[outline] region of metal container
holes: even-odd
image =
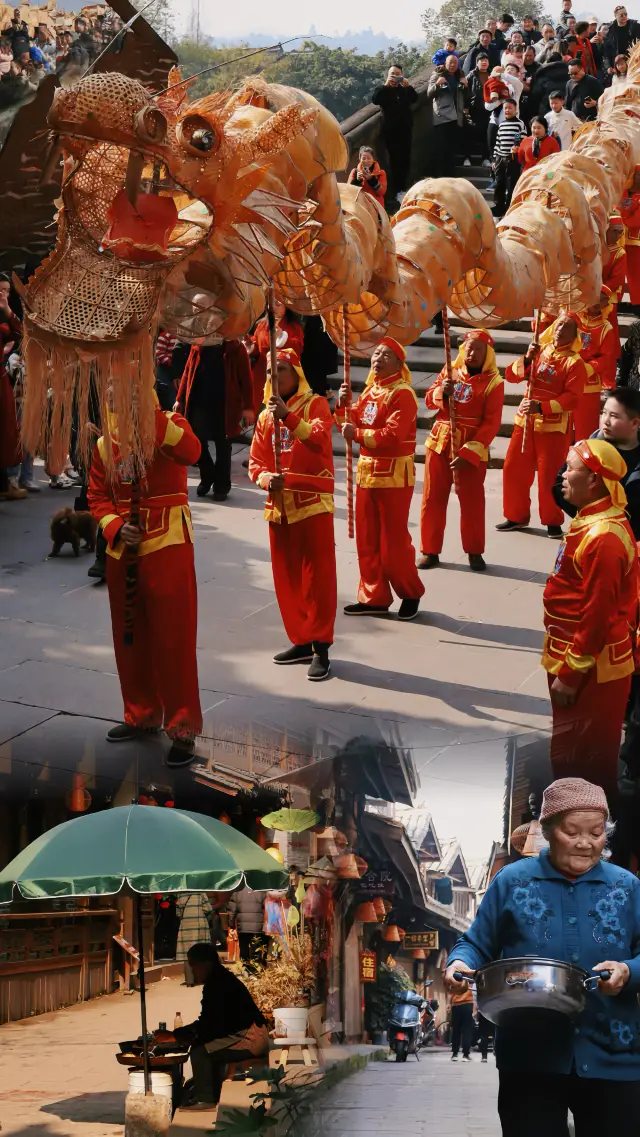
[[[561,961],[530,957],[516,957],[496,961],[482,967],[472,974],[463,976],[475,981],[478,1007],[484,1016],[498,1026],[517,1013],[532,1011],[553,1012],[572,1017],[584,1010],[587,991],[595,989],[599,978],[609,979],[608,971],[591,976],[583,969]],[[462,973],[456,973],[456,979],[462,978]]]

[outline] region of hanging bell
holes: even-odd
[[[345,834],[343,833],[334,826],[326,826],[317,832],[316,836],[318,856],[338,856],[344,851],[348,844],[348,840]]]
[[[338,871],[338,876],[342,879],[360,879],[360,874],[355,856],[352,852],[338,856],[334,858],[334,863]]]
[[[387,942],[400,942],[401,938],[400,931],[397,925],[391,924],[386,926],[383,932],[383,939]]]
[[[384,920],[386,915],[386,909],[382,897],[374,897],[371,902],[373,905],[376,912],[376,916],[378,920]]]
[[[377,914],[374,906],[371,901],[365,901],[365,902],[358,904],[354,911],[354,920],[364,923],[377,923]]]
[[[412,958],[415,960],[419,960],[424,961],[427,957],[425,950],[421,948],[412,951]]]

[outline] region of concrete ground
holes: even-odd
[[[355,543],[347,537],[344,473],[339,462],[336,477],[336,528],[339,604],[331,679],[318,685],[306,681],[306,667],[276,669],[271,655],[287,645],[273,591],[266,522],[262,518],[263,493],[250,483],[240,462],[247,452],[236,446],[233,493],[225,504],[195,498],[196,476],[189,477],[195,528],[199,602],[199,669],[205,728],[201,751],[222,762],[242,762],[259,774],[282,764],[285,757],[327,754],[354,735],[371,734],[413,752],[417,767],[437,776],[441,765],[450,768],[452,748],[462,762],[484,763],[495,744],[502,756],[505,735],[549,728],[549,701],[539,658],[542,641],[542,589],[557,549],[535,519],[529,532],[503,535],[493,529],[501,517],[501,471],[487,474],[487,574],[471,574],[460,546],[457,499],[452,496],[441,568],[423,574],[427,591],[418,620],[400,626],[392,613],[383,619],[348,619],[341,606],[355,598],[358,579]],[[36,764],[48,765],[53,780],[63,752],[67,771],[82,759],[89,775],[115,762],[114,748],[104,742],[104,733],[121,715],[121,699],[114,661],[106,588],[87,581],[88,553],[75,560],[68,546],[58,559],[49,560],[48,522],[54,510],[74,501],[74,490],[51,491],[38,467],[43,490],[27,500],[0,504],[0,775],[21,779]],[[419,466],[410,523],[415,545],[424,467]],[[153,743],[147,753],[153,766],[159,749]]]

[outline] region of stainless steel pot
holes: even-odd
[[[488,1019],[498,1026],[514,1014],[532,1010],[554,1012],[573,1017],[584,1009],[587,991],[595,989],[599,978],[608,979],[611,972],[604,971],[592,976],[582,969],[561,961],[530,957],[516,957],[496,961],[482,967],[470,975],[456,972],[454,978],[458,981],[465,978],[475,982],[479,1010]]]

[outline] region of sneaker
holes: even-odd
[[[54,475],[50,477],[49,484],[50,488],[55,489],[59,489],[70,488],[74,483],[64,475]]]
[[[491,190],[495,189],[495,182],[494,180],[490,180],[487,186],[487,190]]]
[[[41,487],[32,479],[28,479],[19,483],[20,488],[24,489],[29,493],[37,493],[41,492]]]
[[[406,621],[414,619],[418,614],[420,602],[420,599],[405,599],[402,600],[398,614],[398,619],[402,621]]]
[[[424,554],[417,563],[418,569],[424,570],[433,568],[439,566],[439,555],[430,553],[428,554]]]
[[[358,602],[345,606],[343,610],[344,614],[351,616],[366,616],[387,614],[389,610],[388,607],[369,605]]]
[[[170,768],[178,768],[190,765],[196,756],[195,749],[195,741],[192,739],[172,739],[172,746],[166,757],[166,765]]]
[[[159,733],[161,728],[157,727],[144,728],[135,726],[127,723],[122,723],[110,729],[105,737],[108,742],[115,743],[136,740],[149,735]]]
[[[478,554],[469,554],[468,557],[470,569],[475,572],[485,572],[487,567],[482,555]]]
[[[304,645],[294,645],[284,651],[277,654],[273,657],[273,662],[280,665],[286,665],[312,661],[314,655],[311,643]]]
[[[471,162],[469,158],[465,158],[463,162],[463,167],[469,167],[471,166]]]
[[[471,1062],[473,1061],[470,1055],[466,1055],[465,1057],[464,1055],[462,1060],[465,1062]]]
[[[491,163],[489,159],[485,158],[482,162],[482,166],[485,168],[489,168],[491,167]]]
[[[522,530],[526,529],[528,527],[529,521],[522,523],[514,522],[516,521],[505,520],[505,521],[496,525],[496,530],[500,532],[504,532]]]
[[[459,1060],[459,1058],[457,1054],[452,1054],[451,1057],[451,1061],[454,1062],[458,1062]]]
[[[89,569],[87,574],[89,578],[104,581],[106,580],[106,565],[102,559],[97,558]]]
[[[314,652],[312,661],[307,673],[307,677],[309,681],[321,681],[329,677],[330,671],[330,663],[328,646],[323,644],[316,644],[314,647]]]
[[[483,1056],[481,1060],[483,1064],[488,1062],[488,1060],[487,1056]]]
[[[560,539],[565,535],[561,526],[547,526],[547,536],[552,539]]]
[[[196,492],[198,497],[203,497],[207,496],[211,489],[212,483],[210,482],[201,481],[197,487]]]

